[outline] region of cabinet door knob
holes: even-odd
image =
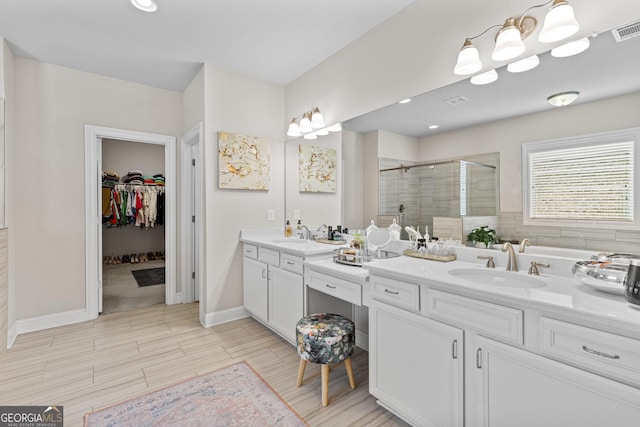
[[[392,295],[399,295],[399,292],[397,291],[392,291],[388,289],[385,288],[384,292]]]
[[[476,365],[478,369],[481,369],[482,367],[482,349],[480,348],[478,348],[476,352]]]
[[[457,347],[458,340],[456,338],[452,343],[452,357],[453,359],[457,359],[458,354]]]
[[[267,278],[266,275],[266,269],[262,269],[262,278]]]
[[[331,285],[329,284],[325,284],[326,287],[330,289],[336,289],[336,286]]]

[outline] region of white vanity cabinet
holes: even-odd
[[[377,397],[380,404],[415,426],[462,426],[464,422],[463,413],[463,331],[414,313],[374,300],[370,306],[369,319],[370,345],[369,371],[370,375],[370,393]]]
[[[640,390],[514,347],[502,344],[490,339],[478,337],[476,341],[476,367],[469,376],[473,378],[476,399],[474,425],[498,427],[527,426],[563,427],[568,426],[593,427],[637,425],[640,418]]]
[[[435,281],[405,278],[372,270],[370,277],[372,288],[372,302],[370,306],[370,392],[379,399],[379,403],[413,425],[422,426],[442,425],[475,427],[530,426],[619,426],[636,425],[640,419],[640,340],[593,328],[598,324],[584,325],[584,317],[573,317],[565,311],[557,314],[546,306],[543,311],[520,301],[463,295],[439,284]]]
[[[243,289],[244,307],[258,320],[265,324],[291,343],[295,343],[295,326],[298,320],[303,316],[304,301],[303,293],[302,258],[288,254],[272,249],[244,243],[243,274]]]

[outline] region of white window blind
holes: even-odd
[[[634,222],[634,140],[619,142],[593,144],[575,147],[534,152],[529,152],[529,217],[533,219],[591,221]]]

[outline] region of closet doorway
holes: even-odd
[[[165,303],[165,257],[164,218],[165,202],[164,149],[161,145],[109,139],[102,139],[102,146],[102,288],[102,314],[120,312]]]
[[[126,266],[141,270],[147,268],[151,262],[159,264],[163,263],[165,271],[164,301],[167,305],[176,303],[176,284],[175,280],[176,262],[175,246],[176,238],[175,197],[175,137],[86,125],[85,132],[86,218],[86,319],[95,319],[103,309],[104,268],[115,266],[124,268],[122,256],[128,256]],[[131,189],[141,183],[137,178],[128,183],[121,182],[124,176],[135,176],[137,171],[142,171],[141,190],[145,188],[145,174],[149,181],[153,175],[163,175],[164,185],[161,191],[164,198],[164,215],[162,227],[146,227],[150,218],[140,218],[145,224],[145,229],[134,224],[113,224],[113,229],[105,230],[103,223],[105,208],[103,204],[103,171],[123,168],[122,173],[117,172],[124,190]],[[131,167],[132,163],[103,163],[114,161],[114,157],[123,157],[113,153],[125,147],[134,148],[130,153],[136,152],[156,160],[140,159],[138,164],[150,167],[148,174],[140,165]],[[141,233],[145,233],[153,229],[161,230],[153,236],[145,236],[149,240],[143,243]],[[141,253],[146,257],[147,266],[140,262]],[[118,244],[118,239],[129,240],[124,246]],[[163,173],[152,172],[162,164]],[[113,257],[119,257],[120,264],[113,263]],[[105,257],[111,257],[112,263],[107,265]],[[153,253],[153,261],[149,259],[149,252]],[[164,251],[157,248],[162,243]],[[103,254],[103,237],[105,251],[110,251]],[[133,255],[135,263],[130,263]],[[148,188],[152,186],[148,180]]]

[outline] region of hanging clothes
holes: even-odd
[[[153,228],[157,224],[163,224],[164,220],[164,186],[150,185],[116,184],[112,187],[103,188],[103,224],[107,227],[113,227],[124,226],[132,224],[141,228],[146,229]],[[159,195],[161,195],[162,203],[162,216],[158,223],[159,201]]]

